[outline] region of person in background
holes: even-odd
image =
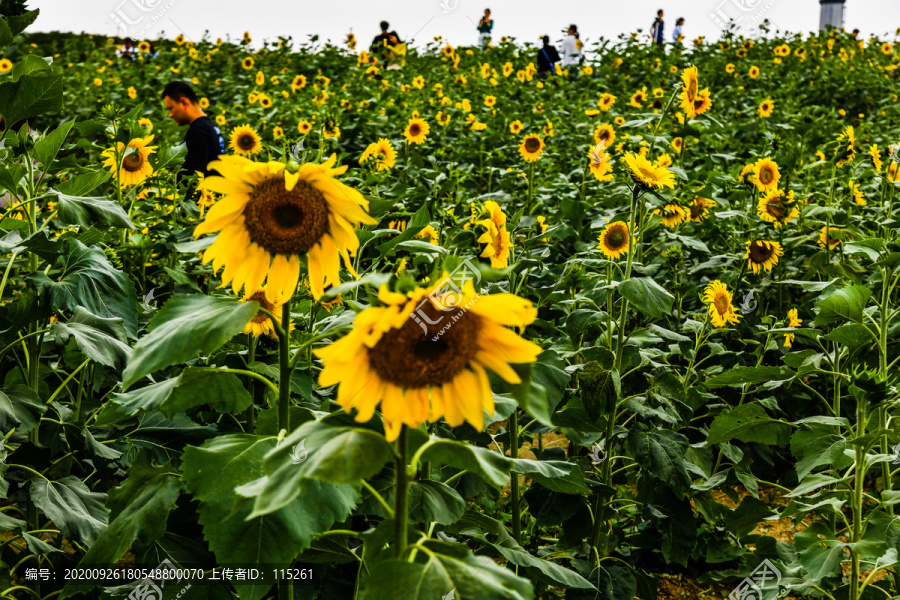
[[[579,65],[582,61],[581,45],[576,25],[572,24],[567,30],[567,34],[562,43],[561,48],[563,60],[562,60],[564,67]]]
[[[117,57],[129,60],[134,60],[134,58],[137,53],[137,49],[132,39],[129,37],[124,39],[122,43],[122,47],[116,51]]]
[[[550,37],[546,35],[542,37],[543,47],[537,53],[538,75],[541,79],[546,79],[547,75],[553,73],[555,69],[555,65],[560,62],[560,57],[555,47],[550,44]]]
[[[678,45],[682,40],[682,33],[683,25],[685,20],[683,17],[678,19],[674,28],[673,33],[673,42]]]
[[[380,57],[385,63],[388,69],[397,69],[405,62],[406,50],[406,44],[401,41],[396,31],[389,31],[389,23],[386,21],[380,21],[381,33],[373,39],[370,49],[371,53]]]
[[[651,37],[654,43],[661,47],[664,43],[664,23],[663,19],[664,11],[659,8],[656,18],[651,27],[650,32]]]
[[[851,34],[854,39],[858,39],[858,38],[860,31],[859,29],[854,29]]]
[[[371,45],[372,53],[381,52],[381,49],[385,46],[395,46],[401,42],[399,37],[396,31],[389,31],[389,22],[385,21],[380,22],[381,33],[374,38]]]
[[[480,20],[477,27],[479,34],[479,46],[484,47],[491,41],[491,33],[494,23],[491,17],[491,10],[485,8],[484,15]]]
[[[185,138],[187,153],[182,166],[178,173],[178,177],[189,176],[198,171],[205,176],[219,175],[208,168],[209,163],[226,153],[225,141],[219,128],[205,113],[199,105],[197,95],[189,85],[182,81],[172,81],[166,85],[161,95],[169,115],[178,126],[189,125]]]

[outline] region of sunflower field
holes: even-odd
[[[454,48],[439,38],[403,57],[347,38],[340,46],[310,41],[140,40],[129,58],[112,37],[25,32],[39,15],[19,2],[0,3],[0,561],[0,599],[38,598],[468,600],[738,598],[900,599],[900,413],[900,242],[894,208],[900,182],[900,35],[860,40],[839,29],[801,36],[768,31],[659,49],[632,35],[586,43],[587,62],[538,74],[535,45],[505,38],[485,48]],[[185,129],[171,120],[160,93],[174,79],[191,85],[228,145],[207,176],[182,173]]]

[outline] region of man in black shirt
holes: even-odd
[[[545,35],[542,39],[543,43],[543,47],[537,52],[538,74],[541,79],[545,79],[548,75],[553,73],[555,66],[560,60],[559,54],[554,46],[550,45],[550,37]]]
[[[374,38],[370,48],[372,52],[381,52],[384,45],[395,46],[401,42],[396,31],[388,31],[389,27],[389,23],[386,21],[381,21],[380,25],[382,32]]]
[[[173,81],[166,85],[162,93],[163,100],[171,118],[179,125],[189,125],[185,140],[187,154],[177,177],[189,176],[198,171],[206,176],[219,174],[208,169],[209,163],[225,153],[225,141],[220,130],[199,106],[196,94],[190,86],[182,81]]]

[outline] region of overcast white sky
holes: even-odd
[[[495,19],[494,35],[533,39],[545,33],[557,40],[568,23],[577,23],[584,41],[601,36],[610,38],[642,28],[646,33],[659,7],[666,11],[666,35],[669,39],[676,17],[686,18],[684,33],[688,40],[702,34],[713,39],[721,32],[715,18],[739,18],[748,25],[767,17],[782,30],[807,32],[819,28],[820,0],[410,0],[289,0],[31,0],[28,5],[42,10],[32,30],[85,32],[109,35],[125,31],[134,38],[156,37],[162,32],[170,38],[182,32],[190,39],[199,40],[207,29],[212,37],[239,37],[248,29],[255,41],[287,34],[304,41],[312,34],[338,41],[351,29],[365,45],[378,33],[378,21],[386,18],[404,41],[413,36],[421,44],[440,34],[453,45],[470,45],[478,39],[475,25],[486,7],[491,8]],[[844,23],[847,29],[859,28],[864,35],[890,33],[891,39],[900,23],[900,0],[847,0]]]

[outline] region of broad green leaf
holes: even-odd
[[[821,296],[816,305],[819,311],[814,320],[815,325],[820,326],[842,321],[851,321],[857,323],[862,323],[862,312],[873,291],[866,286],[858,285],[856,286],[847,286]]]
[[[481,600],[532,600],[534,596],[533,585],[528,581],[515,575],[511,570],[501,567],[488,557],[480,556],[470,556],[464,559],[433,553],[420,553],[424,562],[411,563],[393,559],[380,562],[363,581],[359,600],[441,600],[459,600],[471,598]]]
[[[873,345],[877,344],[877,339],[872,332],[872,328],[860,324],[850,323],[836,327],[831,331],[823,336],[824,339],[837,342],[847,347],[852,354],[866,345]]]
[[[565,568],[553,562],[536,557],[520,547],[513,548],[495,544],[490,545],[510,562],[523,568],[530,579],[540,581],[548,585],[557,586],[568,589],[596,589],[593,584],[574,571]]]
[[[483,448],[449,440],[437,440],[432,438],[433,443],[422,453],[421,461],[449,465],[461,470],[465,470],[477,475],[486,482],[498,488],[507,483],[509,479],[509,472],[514,464],[510,459],[496,452]]]
[[[422,480],[410,482],[409,491],[409,518],[412,523],[427,523],[436,522],[443,525],[449,525],[455,523],[464,514],[466,507],[465,502],[458,492],[446,484],[435,481]]]
[[[85,227],[95,226],[103,228],[113,227],[117,228],[136,229],[128,215],[122,207],[114,201],[106,197],[84,197],[68,195],[54,189],[53,193],[57,196],[60,222],[65,225],[79,225]]]
[[[17,81],[25,75],[27,75],[43,71],[51,71],[51,63],[47,60],[35,54],[29,54],[22,57],[14,66],[10,74],[11,81]]]
[[[34,144],[33,157],[45,166],[45,170],[49,168],[62,146],[68,134],[76,121],[70,120],[57,127],[54,131],[44,136]]]
[[[821,424],[804,424],[792,434],[790,443],[792,455],[797,459],[795,467],[798,479],[802,481],[815,468],[824,465],[832,465],[836,468],[845,468],[851,461],[844,457],[844,450],[851,447],[848,441],[836,432],[834,427]]]
[[[714,376],[705,382],[708,387],[712,388],[730,385],[756,384],[774,381],[785,381],[794,377],[794,372],[784,367],[764,366],[749,367],[743,366],[737,366],[722,372]]]
[[[105,183],[110,179],[111,175],[108,171],[95,171],[74,176],[68,180],[60,183],[56,186],[56,190],[63,195],[78,197],[84,196],[95,190],[99,186]]]
[[[5,16],[0,19],[0,48],[7,46],[13,42],[15,37],[25,29],[28,25],[32,24],[40,12],[39,8],[34,10],[28,11],[16,16]]]
[[[119,411],[126,414],[133,415],[139,412],[159,410],[170,420],[176,414],[197,406],[212,404],[219,412],[237,414],[246,409],[252,401],[251,395],[244,387],[240,379],[234,374],[188,367],[177,377],[126,392],[113,394],[113,401],[121,406]]]
[[[669,486],[679,499],[683,499],[691,487],[692,481],[686,470],[684,460],[684,446],[688,446],[687,439],[675,432],[663,430],[648,430],[642,423],[630,428],[627,441],[627,447],[630,455],[636,459],[640,465],[661,482]]]
[[[24,75],[16,81],[6,81],[0,85],[0,113],[7,123],[13,124],[25,119],[47,112],[58,111],[62,108],[63,86],[63,76],[47,71],[37,71]]]
[[[669,292],[649,277],[639,278],[633,277],[620,283],[617,289],[634,307],[652,318],[659,318],[666,314],[670,314],[676,298]]]
[[[125,342],[127,335],[121,318],[102,318],[92,314],[83,308],[79,306],[72,317],[68,322],[58,322],[51,324],[50,333],[58,343],[65,344],[70,336],[74,338],[77,345],[85,356],[103,365],[118,368],[126,362],[131,353],[131,349]]]
[[[14,426],[19,433],[26,433],[32,430],[38,423],[41,415],[46,411],[46,407],[31,389],[23,385],[17,385],[0,390],[0,430],[7,432]]]
[[[162,368],[189,360],[200,354],[210,354],[219,348],[242,330],[258,311],[258,302],[240,302],[236,298],[195,295],[175,295],[155,314],[149,325],[150,333],[141,338],[136,345],[123,375],[123,389],[127,389],[139,379]]]
[[[510,459],[512,463],[512,471],[531,477],[535,482],[552,491],[567,494],[581,494],[589,491],[586,485],[583,472],[576,464],[563,461],[549,461],[518,459]]]
[[[810,579],[816,582],[820,581],[824,578],[840,573],[840,564],[847,557],[844,551],[846,545],[838,540],[824,523],[814,522],[809,527],[795,534],[794,541],[794,548],[799,558],[800,562],[806,570]]]
[[[99,442],[93,435],[87,427],[83,427],[81,431],[82,436],[85,438],[85,443],[88,449],[95,455],[105,459],[114,460],[122,456],[122,452],[119,451],[106,444]]]
[[[65,241],[67,251],[60,258],[62,270],[58,273],[51,269],[52,278],[41,271],[31,276],[39,292],[48,294],[50,306],[59,312],[65,311],[74,312],[80,305],[99,318],[122,318],[129,337],[137,337],[137,300],[134,287],[127,275],[115,268],[100,249],[87,247],[74,238]]]
[[[31,480],[30,489],[30,498],[34,503],[63,533],[66,537],[77,539],[89,548],[107,527],[107,514],[104,505],[106,494],[93,492],[78,477],[68,476],[61,479],[50,481],[39,478]]]
[[[782,446],[786,445],[790,438],[791,430],[790,426],[769,417],[759,404],[745,404],[719,415],[713,421],[707,440],[707,444],[717,444],[735,439],[745,442],[756,442],[769,445]]]
[[[236,494],[235,489],[265,475],[265,455],[276,447],[277,438],[235,433],[210,440],[200,447],[188,447],[185,452],[183,466],[185,484],[200,502],[199,521],[203,528],[204,536],[220,563],[269,564],[290,563],[318,535],[328,530],[334,522],[345,519],[356,504],[358,493],[352,486],[330,484],[308,479],[301,482],[300,493],[289,505],[271,514],[251,517],[253,503]],[[241,598],[257,600],[266,595],[271,585],[246,583],[238,586]]]
[[[144,543],[152,543],[165,533],[167,518],[181,492],[181,479],[170,462],[163,465],[152,465],[149,452],[141,452],[133,463],[124,482],[119,486],[110,490],[106,506],[110,509],[108,525],[89,548],[80,564],[92,566],[113,564],[122,557],[139,536]],[[87,583],[68,583],[59,598],[77,596],[94,588],[97,584]]]

